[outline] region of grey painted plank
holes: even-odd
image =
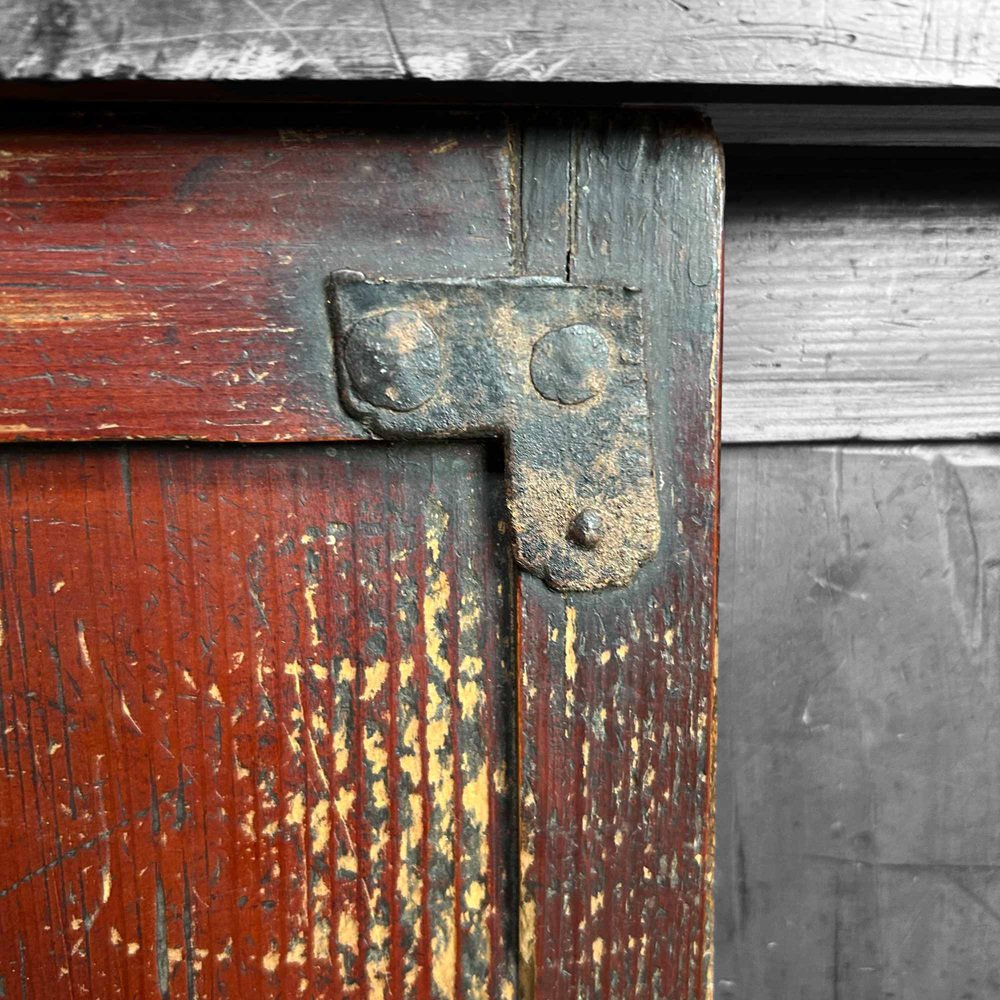
[[[1000,713],[1000,631],[996,619],[1000,593],[1000,446],[972,444],[943,446],[747,447],[724,449],[722,489],[716,967],[718,996],[751,1000],[937,1000],[944,997],[978,1000],[1000,996]]]
[[[695,0],[633,0],[628,5],[596,0],[426,0],[418,4],[394,0],[331,3],[327,0],[7,0],[0,15],[0,75],[18,78],[141,77],[163,79],[397,78],[410,76],[435,80],[578,81],[667,81],[747,84],[996,87],[1000,62],[1000,1],[984,0],[972,7],[957,0],[935,0],[935,4],[863,0],[773,0],[702,2]]]
[[[1000,231],[1000,157],[995,151],[857,150],[774,149],[729,151],[726,255],[726,323],[724,339],[723,438],[727,442],[799,441],[860,438],[872,440],[953,439],[1000,434]]]

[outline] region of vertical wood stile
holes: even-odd
[[[619,282],[642,287],[664,540],[659,553],[626,589],[561,597],[526,575],[519,582],[519,696],[521,783],[521,989],[525,998],[693,998],[708,995],[710,966],[715,638],[715,607],[722,179],[719,146],[703,123],[623,115],[530,126],[525,132],[521,189],[525,269],[585,282]]]

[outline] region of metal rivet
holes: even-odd
[[[397,309],[362,317],[349,329],[344,353],[344,361],[353,386],[361,397],[374,406],[404,412],[415,410],[434,395],[441,375],[441,349],[437,336],[419,313],[412,310]]]
[[[594,327],[582,323],[550,331],[533,345],[530,367],[531,377],[536,390],[545,398],[568,405],[586,402],[604,389],[609,363],[609,349],[606,340]]]
[[[596,548],[603,539],[604,529],[602,516],[595,510],[591,509],[585,509],[574,516],[569,525],[566,536],[568,540],[583,549],[592,550]]]

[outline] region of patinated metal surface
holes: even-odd
[[[659,546],[660,528],[651,447],[638,290],[621,286],[582,286],[540,277],[470,281],[370,281],[356,271],[334,273],[330,282],[330,303],[342,397],[345,407],[383,438],[501,436],[507,462],[507,495],[517,561],[556,589],[581,591],[626,584]]]

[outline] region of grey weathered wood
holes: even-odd
[[[886,440],[967,438],[1000,433],[1000,199],[996,187],[1000,158],[995,151],[960,152],[772,149],[728,152],[726,323],[724,342],[723,437],[727,443],[861,438]]]
[[[332,3],[322,0],[7,0],[0,15],[0,75],[16,78],[278,79],[282,78],[482,80],[659,81],[749,84],[996,87],[1000,62],[1000,3],[986,0],[973,8],[957,0],[935,0],[935,4],[848,0],[832,5],[822,0],[723,0],[719,3],[643,0],[622,4],[596,0],[431,0],[418,4],[394,0]]]
[[[979,148],[1000,146],[1000,107],[986,105],[944,104],[887,104],[806,102],[790,103],[770,103],[762,99],[753,103],[709,102],[699,106],[709,118],[723,143],[866,146],[887,147],[918,147]],[[825,92],[813,91],[813,96],[826,96]]]
[[[753,1000],[922,1000],[995,998],[1000,992],[1000,725],[1000,635],[997,612],[1000,595],[1000,445],[747,447],[725,449],[723,462],[717,858],[717,996]]]

